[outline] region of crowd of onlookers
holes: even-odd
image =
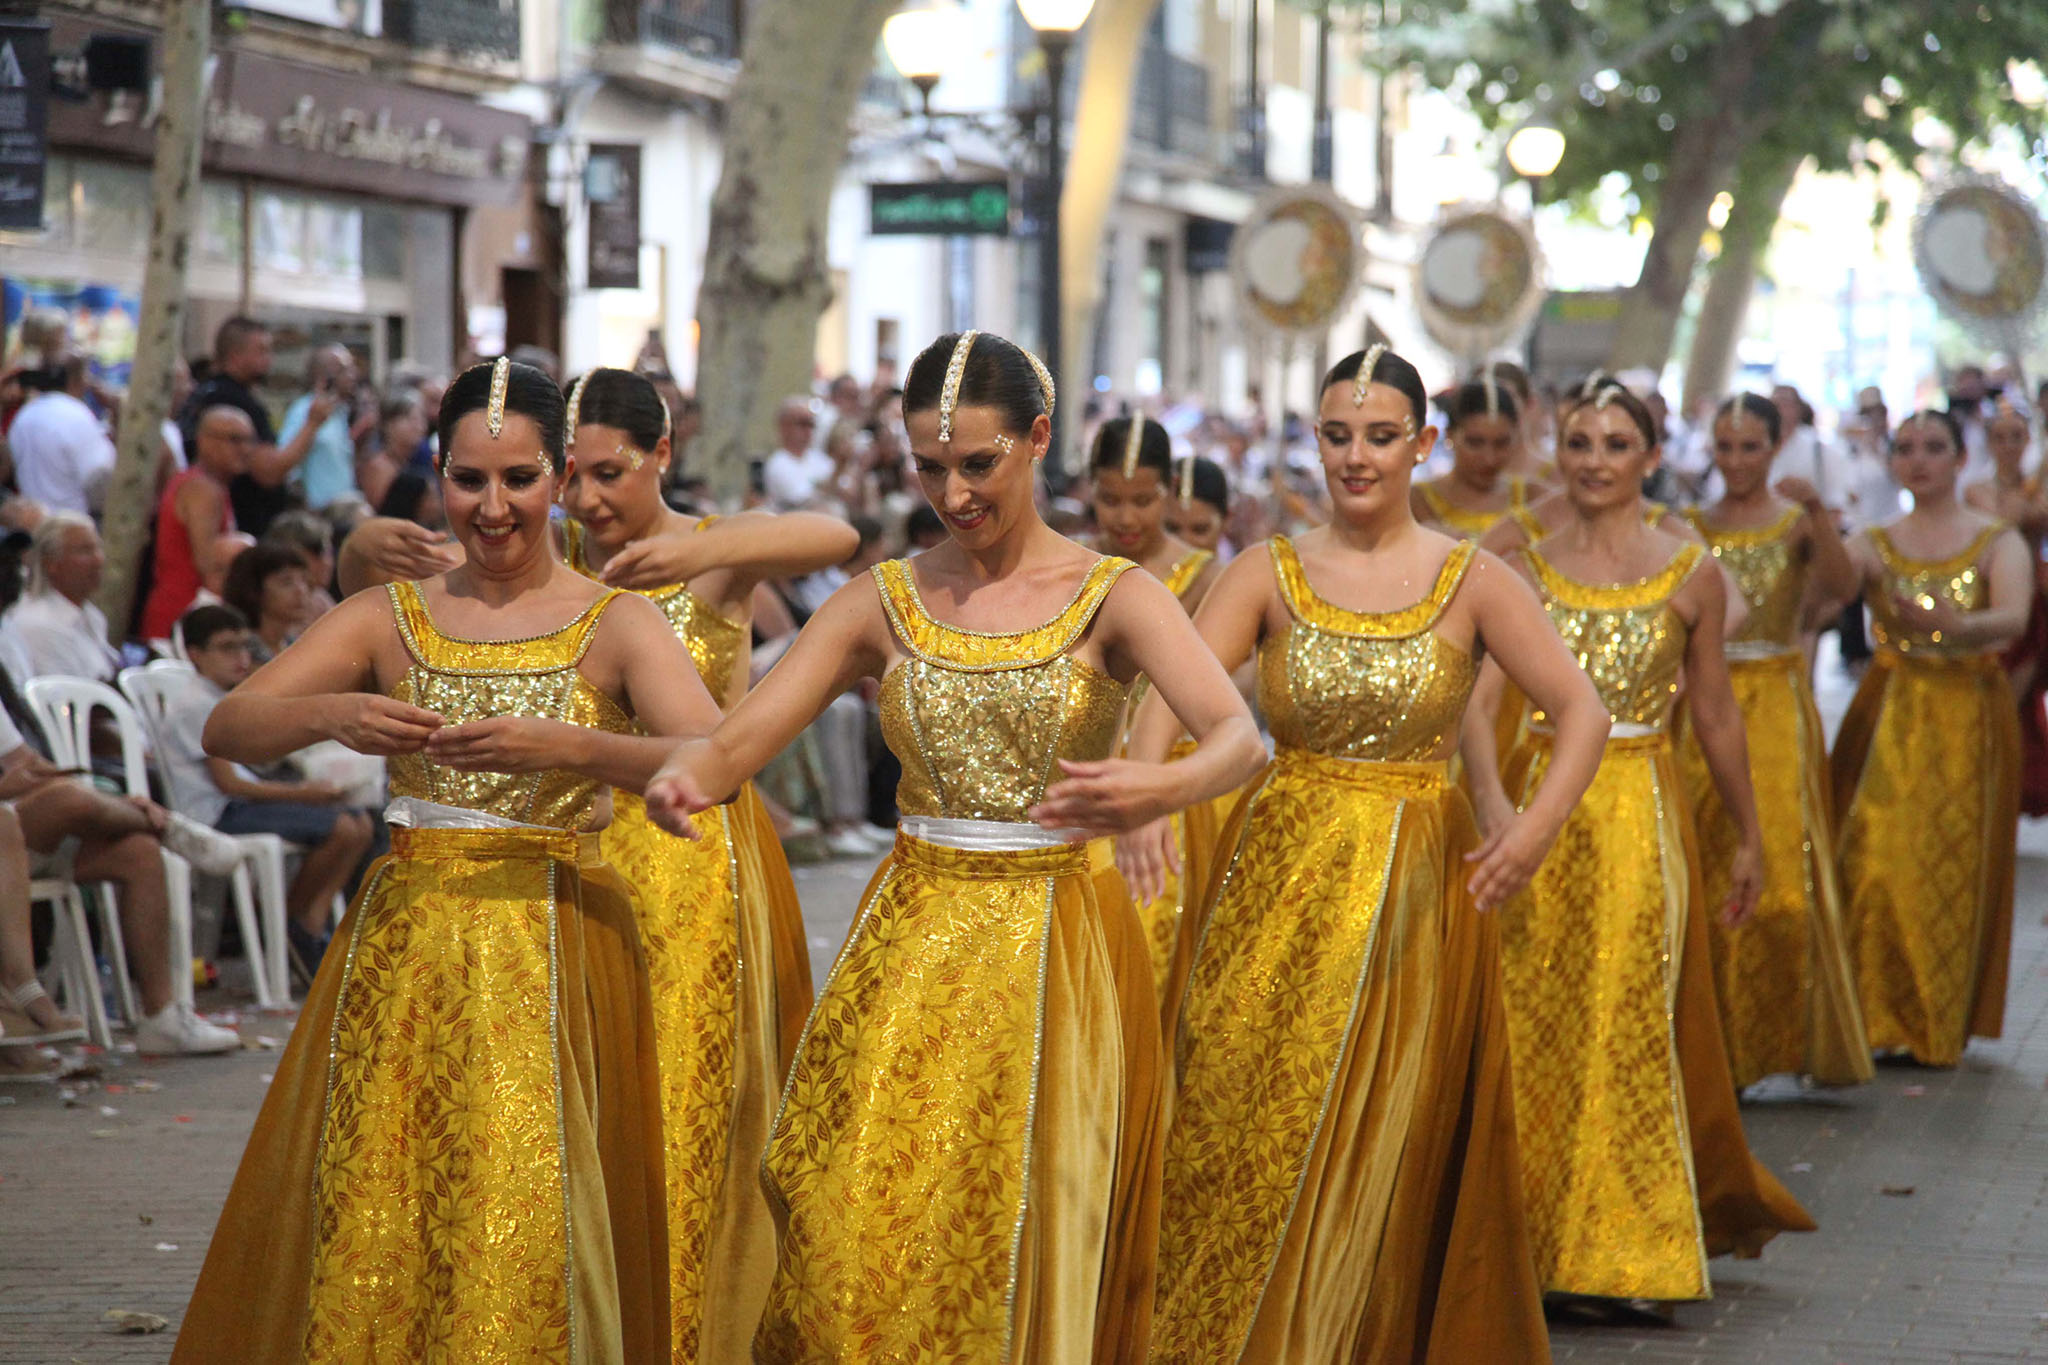
[[[106,566],[98,523],[113,466],[121,395],[96,382],[59,316],[31,315],[0,375],[0,1073],[40,1067],[39,1055],[6,1040],[67,1038],[77,1026],[36,986],[37,934],[27,901],[30,876],[65,876],[115,887],[123,939],[138,980],[138,1045],[147,1051],[196,1052],[233,1048],[236,1036],[199,1018],[172,988],[161,859],[168,849],[209,875],[233,870],[242,852],[226,835],[275,833],[298,851],[286,922],[294,970],[307,977],[323,953],[335,903],[382,844],[380,766],[327,745],[260,773],[206,757],[197,743],[208,709],[334,604],[336,548],[364,518],[386,515],[445,531],[435,472],[435,424],[447,377],[403,362],[374,384],[346,345],[322,344],[307,352],[301,384],[278,408],[272,329],[244,316],[224,322],[208,355],[178,369],[174,416],[158,434],[157,497],[131,621],[114,633],[96,602]],[[760,588],[753,609],[753,673],[764,673],[829,594],[877,561],[937,544],[945,530],[918,488],[892,365],[868,384],[845,374],[779,404],[773,446],[752,463],[746,506],[834,511],[859,530],[859,550],[837,568]],[[1173,437],[1178,468],[1169,529],[1221,554],[1321,516],[1322,478],[1310,420],[1291,414],[1270,423],[1256,393],[1233,415],[1185,401],[1089,402],[1068,442],[1085,450],[1100,422],[1139,405]],[[764,790],[795,856],[878,853],[894,822],[895,764],[881,744],[872,688],[843,696],[764,777]],[[26,694],[32,679],[69,676],[106,684],[155,655],[189,667],[157,735],[157,799],[127,795],[111,762],[106,776],[57,769]],[[1811,482],[1853,527],[1890,518],[1900,505],[1885,463],[1891,420],[1881,393],[1868,388],[1829,435],[1795,387],[1772,393],[1789,433],[1776,469]],[[1956,370],[1946,405],[1962,422],[1974,484],[1995,470],[2015,412],[2048,412],[2048,383],[2029,404],[1979,367]],[[1671,413],[1646,374],[1629,377],[1665,425],[1665,456],[1649,495],[1678,506],[1714,497],[1708,408]],[[637,362],[669,402],[674,450],[668,495],[676,507],[710,512],[714,501],[690,460],[699,414],[654,347]],[[1059,529],[1085,534],[1091,520],[1085,474],[1052,476],[1046,514]],[[1542,460],[1557,398],[1518,373],[1530,454]],[[1860,611],[1843,618],[1844,658],[1864,655]],[[524,346],[513,357],[563,379],[556,356]],[[219,951],[209,926],[197,946],[203,956]]]

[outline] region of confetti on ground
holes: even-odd
[[[131,1088],[139,1092],[155,1092],[162,1090],[162,1084],[157,1081],[145,1079],[134,1082]]]
[[[1901,1094],[1908,1098],[1921,1098],[1927,1094],[1925,1086],[1919,1085],[1910,1085],[1903,1088]]]
[[[168,1320],[156,1314],[122,1309],[109,1309],[102,1316],[101,1321],[111,1324],[118,1332],[139,1335],[161,1332],[168,1327]]]
[[[174,1121],[180,1123],[192,1123],[192,1116],[183,1114],[174,1115]]]
[[[180,1249],[178,1244],[169,1242],[160,1242],[155,1245],[155,1250],[159,1252],[174,1252]]]
[[[1885,1185],[1880,1188],[1883,1195],[1893,1197],[1907,1197],[1913,1195],[1915,1191],[1915,1187],[1911,1185]]]
[[[118,1115],[120,1111],[116,1107],[105,1105],[99,1106],[99,1112],[102,1117],[113,1117]]]
[[[1814,1168],[1811,1162],[1796,1162],[1791,1165],[1790,1170],[1795,1173],[1810,1173]]]

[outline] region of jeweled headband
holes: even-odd
[[[1134,478],[1137,471],[1148,420],[1141,413],[1133,413],[1129,420],[1129,428],[1122,461],[1122,476],[1127,479]]]
[[[510,357],[501,356],[493,363],[486,418],[488,434],[495,439],[502,434],[511,367]]]
[[[942,387],[939,409],[939,440],[943,443],[950,443],[953,433],[953,418],[957,407],[959,392],[966,364],[974,343],[979,334],[976,330],[968,330],[960,335],[950,356]]]
[[[1482,370],[1482,383],[1484,391],[1486,415],[1491,418],[1500,416],[1499,392],[1495,377],[1495,363],[1489,360]]]
[[[1180,469],[1178,495],[1180,502],[1190,502],[1194,500],[1195,456],[1189,455],[1182,460]]]
[[[592,372],[587,371],[576,381],[569,395],[565,417],[565,448],[573,448],[576,438],[580,414],[580,408],[584,393]]]
[[[1376,343],[1365,351],[1355,378],[1352,397],[1354,407],[1363,407],[1368,389],[1373,381],[1373,375],[1381,358],[1386,354],[1388,347],[1382,343]]]

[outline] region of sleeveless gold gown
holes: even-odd
[[[744,1357],[762,1309],[774,1259],[774,1223],[759,1178],[759,1162],[776,1099],[811,999],[809,958],[794,881],[765,809],[750,783],[735,802],[699,814],[697,840],[680,839],[653,825],[638,794],[615,793],[613,821],[602,834],[602,854],[633,887],[654,1005],[654,1032],[660,1075],[668,1190],[670,1302],[675,1359],[712,1365]],[[681,583],[641,592],[662,610],[687,648],[709,693],[724,705],[749,642],[748,626],[720,617]],[[590,576],[581,525],[572,521],[565,528],[570,566]]]
[[[1868,593],[1878,649],[1839,731],[1833,757],[1834,794],[1841,817],[1841,877],[1859,993],[1871,1047],[1904,1051],[1925,1065],[1954,1066],[1970,1036],[2001,1036],[2013,910],[2020,743],[2015,704],[1997,652],[1966,652],[1905,626],[1891,604],[1892,594],[1938,597],[1964,612],[1986,609],[1990,592],[1978,562],[2002,527],[1987,529],[1956,557],[1926,562],[1901,555],[1882,528],[1869,533],[1885,570],[1883,590]]]
[[[1155,1362],[1540,1361],[1550,1358],[1522,1208],[1494,919],[1473,909],[1462,856],[1478,844],[1468,802],[1437,755],[1455,736],[1476,675],[1476,661],[1433,630],[1476,553],[1469,541],[1454,549],[1427,598],[1405,611],[1360,615],[1316,596],[1287,538],[1275,537],[1269,550],[1293,623],[1259,650],[1260,696],[1279,754],[1229,822],[1205,921],[1185,960],[1174,1119],[1168,1135],[1153,1355]]]
[[[1136,910],[1145,933],[1163,1018],[1169,1026],[1176,1010],[1168,992],[1183,917],[1190,906],[1199,906],[1215,851],[1220,822],[1219,805],[1225,816],[1238,795],[1234,792],[1216,802],[1201,802],[1173,814],[1171,821],[1182,864],[1180,873],[1168,878],[1164,893]],[[1212,552],[1197,549],[1184,556],[1172,567],[1164,583],[1177,599],[1184,597],[1213,558]],[[1095,846],[1099,895],[1128,894],[1113,863],[1113,841],[1103,840]],[[1151,686],[1142,674],[1132,683],[1125,711],[1126,728],[1118,743],[1118,754],[1128,752],[1129,728]],[[1178,759],[1193,749],[1193,742],[1184,739],[1175,745],[1170,756]]]
[[[1806,1074],[1829,1086],[1862,1083],[1874,1074],[1849,964],[1834,846],[1825,738],[1799,639],[1800,611],[1809,572],[1791,537],[1805,513],[1794,506],[1768,527],[1715,530],[1695,511],[1688,516],[1749,607],[1747,619],[1727,645],[1729,674],[1746,729],[1750,772],[1763,836],[1764,887],[1755,915],[1737,930],[1724,927],[1717,911],[1729,898],[1728,871],[1739,833],[1722,805],[1691,726],[1681,711],[1679,757],[1696,824],[1716,995],[1733,1082],[1739,1089],[1775,1073]]]
[[[1688,542],[1657,575],[1625,585],[1588,585],[1561,574],[1533,545],[1524,550],[1550,618],[1601,694],[1616,727],[1594,778],[1526,892],[1503,911],[1502,943],[1523,1176],[1539,1278],[1545,1290],[1624,1299],[1686,1300],[1709,1297],[1709,1254],[1754,1254],[1778,1231],[1813,1226],[1803,1209],[1751,1158],[1740,1124],[1715,1004],[1692,824],[1667,728],[1690,635],[1670,600],[1707,555]],[[1532,796],[1552,760],[1551,737],[1537,715],[1506,765],[1507,794],[1520,807]]]
[[[771,1135],[764,1170],[782,1230],[777,1274],[754,1350],[758,1362],[1124,1362],[1142,1360],[1150,1317],[1163,1068],[1144,940],[1126,897],[1098,904],[1086,846],[1051,841],[1025,814],[1057,774],[1057,759],[1099,759],[1111,754],[1127,688],[1069,654],[1129,561],[1104,559],[1054,620],[1027,632],[988,635],[939,624],[925,612],[904,561],[885,562],[872,572],[905,658],[882,682],[883,736],[904,767],[897,800],[905,826],[875,877],[808,1021]]]
[[[1481,538],[1502,520],[1528,513],[1529,509],[1527,480],[1519,476],[1508,476],[1509,502],[1506,507],[1493,511],[1478,511],[1461,507],[1430,484],[1418,484],[1416,488],[1429,511],[1430,518],[1452,535],[1475,540]]]
[[[456,772],[412,753],[389,760],[392,795],[496,817],[497,828],[393,828],[391,854],[375,864],[324,958],[266,1096],[184,1320],[175,1362],[471,1363],[669,1361],[661,1128],[647,981],[627,885],[599,858],[597,835],[578,833],[599,817],[604,787],[570,772],[505,775]],[[577,668],[613,592],[563,628],[531,639],[480,643],[441,635],[412,583],[388,588],[412,664],[391,695],[460,723],[503,714],[541,716],[622,734],[632,720],[581,677]]]

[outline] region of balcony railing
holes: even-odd
[[[608,0],[606,15],[606,37],[613,42],[654,44],[713,59],[736,59],[739,51],[739,0]]]
[[[1172,154],[1212,163],[1216,159],[1218,138],[1212,120],[1208,69],[1201,64],[1175,55],[1149,43],[1142,51],[1133,102],[1131,136],[1135,142]]]

